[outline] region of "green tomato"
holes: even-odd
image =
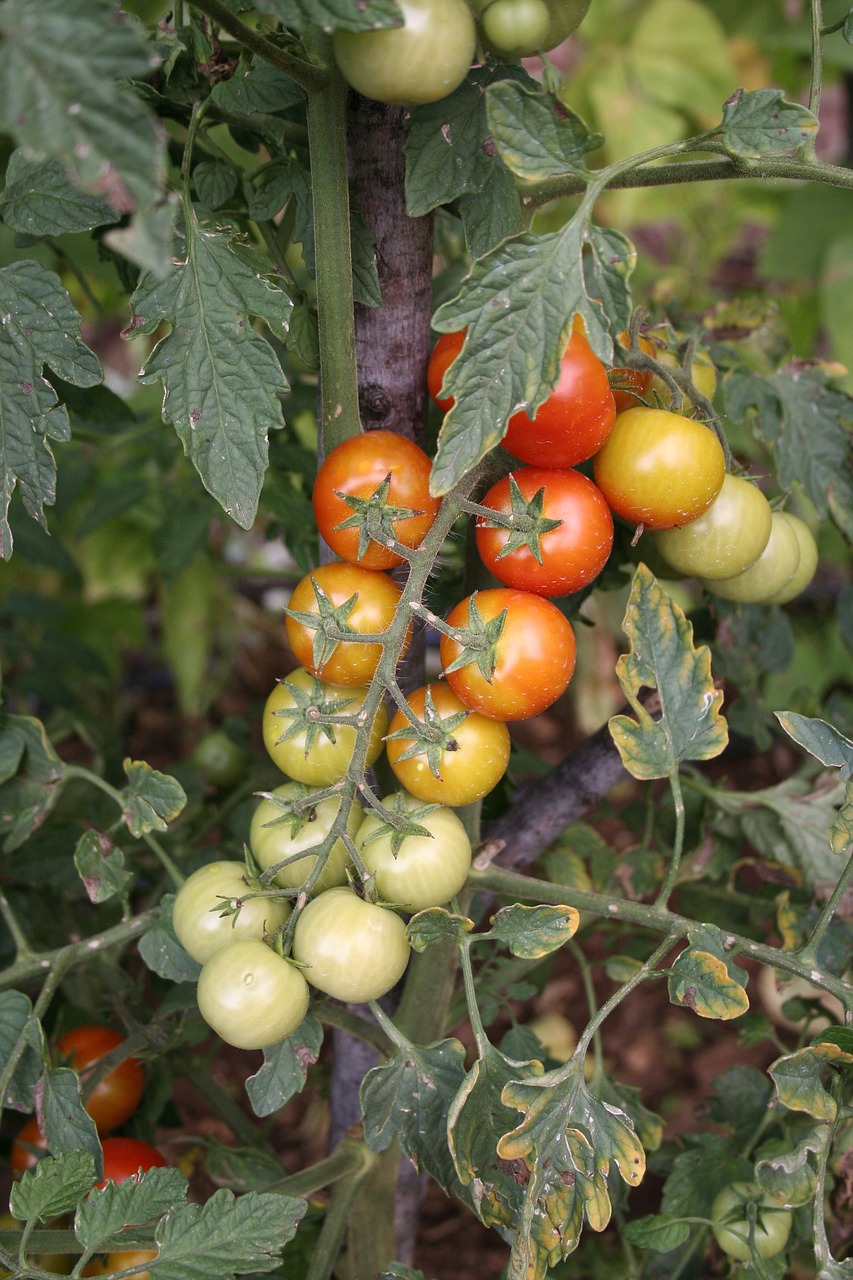
[[[412,912],[444,904],[457,894],[464,884],[471,866],[471,844],[462,822],[453,810],[444,806],[430,807],[404,791],[383,798],[382,804],[393,813],[422,828],[428,834],[400,836],[376,811],[369,811],[357,832],[355,843],[364,865],[375,877],[376,891],[380,898]]]
[[[314,712],[333,715],[358,716],[368,692],[367,687],[344,687],[320,681],[303,668],[297,668],[275,686],[265,705],[262,724],[264,742],[270,756],[279,769],[293,779],[311,786],[327,786],[344,778],[356,744],[356,729],[353,725],[313,723],[305,714]],[[388,727],[388,712],[381,703],[370,734],[366,765],[373,764],[381,752],[385,733]]]
[[[808,586],[815,574],[818,562],[818,548],[810,529],[800,518],[785,512],[781,513],[793,529],[799,544],[800,558],[795,572],[783,588],[768,599],[767,603],[779,605],[786,603],[798,596]]]
[[[784,1249],[791,1231],[792,1213],[781,1206],[757,1187],[741,1181],[724,1188],[713,1201],[710,1216],[713,1221],[712,1231],[719,1247],[730,1257],[739,1261],[751,1261],[754,1252],[761,1259],[773,1258]],[[750,1244],[750,1206],[754,1206],[755,1223],[753,1236]]]
[[[798,537],[784,513],[776,511],[772,515],[771,533],[765,548],[757,560],[748,568],[735,576],[722,580],[699,579],[704,587],[711,593],[728,600],[746,603],[766,604],[787,586],[797,569],[800,557]]]
[[[543,0],[549,15],[549,27],[538,49],[545,52],[555,48],[577,29],[590,7],[591,0]],[[472,7],[477,14],[482,14],[494,0],[471,0]]]
[[[531,56],[544,47],[550,27],[550,14],[544,0],[493,0],[483,14],[481,21],[484,38],[488,47],[496,53],[512,57]]]
[[[240,1049],[261,1049],[277,1043],[295,1031],[306,1015],[310,997],[308,985],[300,970],[259,939],[248,938],[234,941],[219,949],[204,965],[198,980],[197,1001],[202,1018],[227,1043]]]
[[[394,912],[359,898],[350,888],[333,888],[309,902],[299,915],[294,932],[292,952],[294,959],[305,966],[305,976],[310,984],[329,995],[346,1002],[361,1003],[377,999],[393,987],[405,971],[410,953],[405,924]]]
[[[772,527],[772,511],[762,492],[750,481],[727,473],[719,494],[707,511],[697,519],[680,527],[655,531],[653,535],[654,544],[667,563],[684,575],[701,577],[707,580],[727,579],[741,573],[757,560],[766,547]]]
[[[249,899],[235,915],[222,915],[228,899],[239,898],[257,888],[248,877],[245,863],[236,861],[216,861],[199,868],[186,879],[176,894],[172,912],[173,929],[182,946],[197,962],[203,964],[223,946],[241,938],[261,938],[265,934],[274,934],[289,917],[291,909],[287,901],[261,897]]]
[[[246,774],[247,757],[242,748],[222,729],[216,729],[205,735],[198,743],[190,758],[191,763],[197,767],[212,786],[226,788],[236,785]]]
[[[263,798],[252,816],[249,835],[250,850],[263,871],[299,854],[306,854],[280,868],[275,874],[274,883],[286,888],[297,888],[303,884],[316,864],[317,855],[305,852],[316,847],[328,836],[339,811],[340,800],[330,795],[297,816],[289,806],[293,801],[308,799],[317,790],[295,782],[288,782],[274,789],[270,794],[274,799]],[[318,893],[347,883],[347,870],[353,866],[343,839],[339,837],[329,851],[325,865],[312,891]],[[347,831],[353,837],[362,822],[363,810],[355,803],[351,808],[347,820]],[[286,803],[277,805],[276,799]]]
[[[332,39],[335,58],[345,81],[367,98],[404,107],[411,107],[440,100],[454,91],[463,81],[474,58],[476,46],[476,32],[473,16],[465,0],[396,0],[404,18],[403,26],[355,32],[342,29],[335,30]]]

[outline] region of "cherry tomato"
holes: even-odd
[[[146,1262],[153,1261],[158,1255],[157,1251],[138,1250],[134,1251],[113,1252],[107,1255],[105,1273],[112,1273],[134,1267]],[[143,1270],[135,1273],[135,1280],[150,1280],[150,1270]]]
[[[772,513],[771,533],[764,550],[757,560],[748,568],[735,576],[719,581],[700,579],[703,585],[711,593],[725,599],[745,603],[767,603],[785,589],[791,581],[798,568],[800,557],[799,541],[796,532],[783,512]]]
[[[41,1155],[48,1154],[48,1148],[39,1127],[37,1116],[33,1114],[26,1120],[18,1131],[12,1143],[10,1157],[11,1170],[15,1175],[19,1175],[25,1171],[35,1167]]]
[[[357,635],[376,635],[384,632],[393,621],[399,604],[401,589],[387,574],[363,568],[344,561],[336,561],[321,565],[301,580],[291,595],[285,622],[287,637],[294,654],[301,665],[314,674],[329,682],[347,686],[368,684],[376,671],[382,652],[381,643],[360,643]],[[353,639],[335,640],[335,629],[353,632]]]
[[[451,689],[443,684],[431,684],[415,691],[408,699],[411,710],[432,728],[439,731],[440,741],[428,744],[419,740],[415,729],[402,711],[398,709],[391,722],[386,748],[388,762],[403,787],[420,800],[457,807],[480,799],[493,789],[504,773],[509,759],[510,740],[506,724],[470,711]],[[403,737],[392,737],[398,731],[403,731]]]
[[[523,57],[533,55],[544,48],[550,26],[550,14],[544,0],[493,0],[482,14],[481,23],[485,42],[492,51],[510,57]]]
[[[293,958],[305,966],[305,977],[312,986],[340,1000],[352,1003],[362,1003],[379,998],[392,988],[401,977],[408,963],[410,952],[404,921],[392,911],[359,898],[350,888],[332,888],[309,902],[299,915],[293,938]]]
[[[429,493],[431,463],[429,457],[410,439],[394,432],[377,430],[360,434],[344,441],[329,453],[318,472],[313,490],[313,509],[320,533],[331,549],[343,559],[368,569],[381,570],[403,563],[404,557],[385,544],[390,537],[409,549],[418,547],[434,521],[440,502]],[[382,512],[382,498],[386,480],[385,504],[404,513]],[[357,522],[360,514],[363,518],[362,529]]]
[[[538,540],[540,561],[534,551],[537,539],[525,540],[525,536],[500,527],[490,527],[485,518],[478,515],[475,533],[477,549],[486,566],[504,585],[546,596],[560,596],[574,593],[594,581],[605,565],[613,544],[613,521],[609,507],[596,485],[579,472],[528,467],[517,469],[512,473],[520,498],[515,497],[515,506],[527,509],[541,491],[541,519],[561,522],[557,527],[542,533]],[[504,515],[513,515],[514,492],[508,475],[498,481],[482,499],[482,505]]]
[[[591,0],[543,0],[549,14],[549,27],[538,49],[545,52],[555,48],[577,29],[589,9]],[[471,0],[473,9],[480,15],[490,6],[490,0]]]
[[[454,404],[454,397],[442,396],[441,392],[445,373],[460,352],[464,343],[466,330],[441,334],[432,348],[427,371],[427,383],[429,392],[434,402],[445,415]]]
[[[314,790],[296,782],[290,782],[277,787],[269,794],[284,802],[284,806],[273,799],[263,798],[254,813],[250,824],[249,841],[252,854],[259,866],[264,870],[320,844],[329,834],[339,811],[339,800],[333,796],[322,799],[298,816],[286,805],[298,800],[309,799]],[[315,894],[347,882],[347,870],[353,865],[343,840],[338,838],[330,850],[325,866],[313,888]],[[303,884],[317,862],[317,854],[309,854],[280,868],[273,882],[285,888],[296,888]],[[352,805],[347,820],[347,831],[354,836],[364,816],[360,806]]]
[[[250,879],[244,862],[219,860],[202,866],[187,878],[177,892],[172,911],[173,928],[180,943],[192,958],[202,965],[222,946],[240,938],[248,937],[261,938],[265,934],[275,934],[289,917],[291,908],[287,901],[261,897],[251,898],[243,904],[237,914],[225,914],[228,899],[238,899],[258,888]]]
[[[276,766],[294,780],[316,786],[329,785],[345,776],[356,742],[356,730],[351,724],[315,724],[309,716],[313,710],[332,715],[358,715],[368,691],[362,687],[346,687],[322,682],[302,668],[298,668],[275,686],[268,698],[263,712],[262,729],[265,745]],[[381,703],[372,726],[366,764],[370,766],[382,751],[382,740],[388,724],[388,711]]]
[[[721,489],[725,473],[725,458],[721,444],[712,430],[701,423],[670,411],[637,407],[618,415],[611,434],[594,461],[595,481],[615,514],[634,525],[641,524],[650,529],[665,529],[688,523],[702,515],[714,501]]]
[[[793,529],[798,541],[800,554],[798,565],[792,576],[786,584],[769,598],[766,603],[779,605],[790,602],[808,586],[815,574],[818,562],[818,548],[810,529],[800,518],[784,511],[785,518]]]
[[[730,578],[742,572],[757,560],[767,545],[772,525],[772,512],[767,500],[755,484],[741,477],[726,474],[718,496],[703,515],[683,526],[659,531],[654,534],[654,544],[667,563],[683,574],[716,580]]]
[[[140,1103],[144,1087],[144,1072],[138,1059],[128,1056],[98,1081],[85,1103],[86,1109],[101,1134],[110,1132],[125,1122],[136,1110]],[[95,1025],[85,1025],[70,1029],[57,1040],[57,1053],[80,1075],[84,1090],[86,1077],[100,1060],[124,1042],[125,1037],[114,1029]]]
[[[759,1188],[743,1181],[724,1188],[714,1199],[710,1213],[713,1234],[719,1246],[727,1256],[739,1261],[749,1262],[754,1253],[761,1259],[772,1258],[782,1251],[787,1243],[792,1225],[792,1212],[782,1207]],[[754,1232],[750,1242],[750,1206],[754,1206],[755,1219]]]
[[[462,889],[471,867],[471,843],[464,826],[453,810],[445,806],[431,807],[405,792],[397,792],[382,799],[383,806],[397,816],[423,829],[427,833],[401,835],[373,809],[367,813],[356,835],[355,843],[364,865],[375,877],[376,892],[380,898],[413,912],[446,903]]]
[[[300,971],[260,939],[245,938],[228,943],[217,951],[202,968],[197,987],[198,1007],[205,1022],[228,1044],[241,1049],[261,1049],[277,1043],[295,1031],[306,1015],[310,997],[308,986]]]
[[[473,643],[466,648],[442,633],[440,644],[441,661],[448,684],[465,705],[482,714],[502,720],[514,720],[536,715],[550,706],[566,690],[574,672],[577,645],[571,625],[559,609],[541,596],[507,588],[480,591],[456,604],[445,621],[461,631],[470,628],[489,646],[478,651]],[[469,659],[463,666],[451,667],[462,656]],[[495,640],[491,635],[499,624],[501,629]]]
[[[605,367],[592,350],[583,333],[575,329],[563,356],[556,385],[532,418],[522,410],[510,417],[502,445],[510,453],[523,462],[551,469],[566,469],[590,457],[600,449],[608,437],[616,417],[616,407]]]
[[[108,1137],[102,1143],[104,1180],[96,1184],[99,1188],[105,1187],[107,1181],[120,1183],[130,1178],[134,1178],[154,1167],[166,1167],[167,1161],[156,1147],[144,1141],[129,1137]]]
[[[208,783],[215,787],[227,788],[235,785],[245,776],[247,765],[247,756],[241,747],[222,729],[217,729],[204,736],[198,743],[190,758],[191,762],[200,769]]]

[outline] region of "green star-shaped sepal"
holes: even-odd
[[[330,659],[341,640],[357,637],[357,632],[347,622],[358,599],[358,592],[353,593],[347,600],[336,606],[313,577],[311,581],[317,604],[317,611],[299,611],[285,608],[286,615],[314,632],[312,647],[312,662],[315,669],[321,670]]]
[[[259,792],[253,793],[271,803],[279,812],[277,816],[262,824],[262,829],[288,827],[290,839],[295,838],[306,824],[314,819],[315,808],[306,802],[306,798],[311,794],[312,788],[303,783],[293,782],[289,785],[295,794],[287,798],[274,792]]]
[[[327,686],[313,676],[310,689],[302,689],[285,679],[284,683],[296,706],[275,709],[274,715],[291,722],[276,740],[277,745],[305,732],[305,754],[306,758],[316,743],[319,736],[323,735],[332,743],[336,743],[334,722],[323,721],[323,717],[339,716],[345,707],[349,706],[355,699],[351,697],[323,700]]]
[[[544,502],[544,487],[536,492],[529,501],[525,499],[512,473],[508,477],[509,482],[512,524],[509,529],[507,541],[496,557],[500,558],[526,547],[541,565],[542,559],[540,540],[542,535],[560,526],[562,521],[543,517],[542,513]],[[504,521],[485,519],[481,522],[487,527],[506,528]]]
[[[337,495],[354,513],[333,527],[336,531],[351,528],[359,528],[359,542],[357,556],[359,560],[363,557],[372,539],[386,547],[398,548],[400,544],[394,530],[394,523],[423,514],[422,510],[391,506],[387,501],[391,479],[390,471],[374,492],[366,498],[335,491]]]
[[[485,680],[490,684],[497,665],[497,644],[505,625],[507,613],[506,608],[488,622],[484,621],[477,605],[475,593],[469,600],[467,627],[458,632],[457,642],[461,647],[461,653],[444,669],[445,673],[455,671],[476,662],[480,672]]]
[[[364,846],[378,839],[388,837],[391,843],[392,855],[396,858],[405,840],[410,837],[431,837],[432,833],[417,821],[442,806],[435,804],[427,804],[410,806],[402,793],[398,792],[394,796],[390,806],[384,804],[373,808],[373,813],[378,820],[377,827],[361,842]]]
[[[459,749],[453,736],[454,732],[471,713],[467,711],[455,712],[442,718],[435,706],[430,689],[426,689],[424,704],[424,719],[416,724],[411,722],[386,736],[386,741],[392,739],[414,739],[413,745],[400,754],[397,760],[401,761],[425,754],[432,775],[440,779],[439,765],[444,752]]]

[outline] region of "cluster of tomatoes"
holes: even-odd
[[[111,1135],[137,1111],[142,1099],[145,1081],[142,1065],[136,1057],[127,1056],[99,1078],[86,1097],[85,1106],[98,1131],[103,1154],[103,1178],[94,1185],[102,1189],[108,1181],[120,1183],[152,1168],[166,1166],[167,1162],[160,1151],[150,1143],[132,1137]],[[57,1061],[78,1071],[84,1086],[104,1058],[125,1044],[125,1038],[113,1028],[87,1024],[72,1028],[59,1037],[56,1043]],[[32,1115],[23,1124],[12,1143],[10,1161],[12,1172],[17,1177],[34,1166],[48,1150],[36,1115]],[[149,1251],[122,1251],[92,1260],[81,1274],[87,1276],[97,1276],[137,1266],[154,1258],[156,1253]],[[43,1258],[36,1261],[50,1271],[62,1266],[66,1259]],[[139,1272],[141,1280],[148,1280],[149,1272]]]

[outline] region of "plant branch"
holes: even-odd
[[[282,51],[272,42],[245,24],[220,0],[189,0],[193,7],[210,18],[244,47],[289,76],[310,93],[322,89],[327,77],[326,69],[322,65],[296,58]]]

